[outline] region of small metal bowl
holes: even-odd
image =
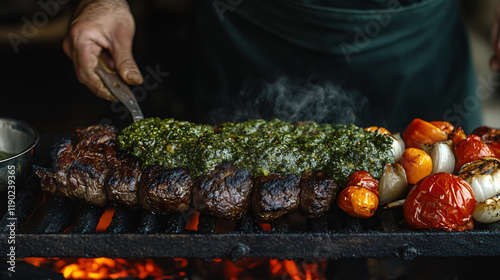
[[[25,180],[32,174],[33,166],[33,151],[39,140],[39,134],[33,127],[24,122],[17,120],[5,118],[0,118],[0,152],[8,154],[10,156],[0,160],[0,193],[4,193],[8,188],[10,186],[21,187]]]

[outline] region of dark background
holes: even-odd
[[[65,133],[73,131],[77,126],[85,126],[102,122],[111,122],[120,128],[129,124],[132,120],[121,104],[115,104],[98,98],[76,80],[71,61],[62,51],[62,41],[72,13],[78,1],[70,0],[48,0],[54,1],[68,2],[60,7],[60,11],[48,20],[47,24],[38,24],[35,36],[18,45],[18,53],[9,40],[13,33],[21,36],[26,20],[32,23],[38,23],[34,17],[43,10],[36,0],[2,0],[0,4],[0,76],[1,86],[0,117],[14,118],[26,121],[36,127],[40,133]],[[186,1],[165,0],[145,1],[131,1],[132,10],[136,19],[137,28],[133,52],[141,70],[146,76],[148,67],[170,73],[154,90],[149,90],[141,104],[145,117],[171,117],[190,121],[190,101],[186,91],[190,80],[189,57],[193,29],[192,0]],[[494,11],[492,5],[495,1],[469,1],[464,1],[464,16],[468,24],[478,74],[487,78],[488,72],[487,62],[491,53],[489,46],[489,34]],[[485,103],[485,125],[500,127],[499,105],[491,100]]]

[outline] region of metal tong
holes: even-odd
[[[128,109],[130,111],[133,118],[134,122],[144,119],[144,117],[139,105],[133,93],[130,89],[128,85],[120,78],[116,71],[109,68],[101,57],[99,57],[98,60],[97,74],[102,80],[104,84],[116,98],[120,100]]]

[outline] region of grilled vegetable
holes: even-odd
[[[395,162],[399,162],[403,153],[405,149],[405,145],[399,133],[394,133],[396,134],[391,135],[392,141],[393,139],[392,146],[392,150]]]
[[[500,130],[491,128],[489,127],[483,126],[476,129],[471,133],[480,136],[482,139],[490,148],[495,154],[496,158],[500,159]]]
[[[496,222],[500,220],[500,193],[497,195],[482,202],[477,203],[473,215],[473,219],[478,222],[483,223],[491,223]]]
[[[348,186],[341,191],[338,197],[337,204],[344,212],[351,216],[361,218],[368,218],[374,215],[379,203],[377,195],[368,189],[360,186]]]
[[[433,167],[432,170],[432,174],[442,172],[453,173],[455,166],[455,156],[452,147],[452,143],[451,139],[446,141],[442,141],[438,142],[433,145],[430,153],[432,160]]]
[[[500,160],[493,158],[485,158],[465,164],[460,171],[458,176],[469,183],[473,190],[477,201],[482,202],[497,195],[500,191]]]
[[[432,121],[429,123],[435,126],[440,129],[448,135],[450,135],[454,129],[454,127],[451,123],[444,121]]]
[[[469,184],[457,176],[447,173],[436,173],[425,178],[415,185],[407,196],[403,209],[406,223],[412,227],[418,228],[441,229],[448,231],[461,231],[473,228],[472,216],[476,202],[474,194]]]
[[[421,144],[427,144],[431,145],[439,141],[443,141],[448,139],[448,135],[443,131],[439,128],[432,124],[423,120],[416,118],[409,124],[403,133],[402,138],[407,148],[421,148]]]
[[[354,172],[350,175],[347,182],[347,186],[358,186],[366,188],[374,193],[378,196],[379,194],[379,180],[375,178],[369,173],[363,170],[362,170]]]
[[[495,157],[495,154],[491,150],[482,140],[479,136],[475,135],[469,135],[466,139],[459,142],[455,146],[455,153],[456,157],[455,172],[458,172],[463,165],[467,163],[475,161],[481,159],[485,157]]]
[[[406,173],[403,167],[400,164],[397,163],[393,164],[386,164],[382,175],[380,179],[379,188],[379,205],[384,205],[394,201],[403,195],[407,191],[408,187],[408,182],[406,177]]]
[[[432,160],[430,156],[424,151],[420,149],[414,148],[407,148],[403,153],[400,163],[404,169],[406,173],[407,179],[409,184],[416,184],[420,180],[425,177],[431,174],[432,170]]]

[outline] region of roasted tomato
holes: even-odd
[[[458,145],[459,142],[467,139],[467,136],[461,127],[458,127],[453,130],[450,136],[450,140],[451,139],[454,146]]]
[[[450,135],[454,129],[454,127],[451,123],[444,121],[431,121],[430,123],[440,129],[448,135]]]
[[[495,154],[496,158],[500,159],[500,129],[496,129],[484,126],[482,126],[474,130],[472,134],[480,136],[482,139],[490,148]]]
[[[416,184],[420,180],[425,177],[431,174],[433,168],[432,159],[426,152],[420,149],[414,148],[407,148],[403,153],[400,162],[406,173],[408,184]]]
[[[337,205],[346,213],[351,216],[359,218],[368,218],[374,215],[379,203],[378,196],[373,192],[366,188],[358,186],[348,186],[341,191],[338,197],[337,201]]]
[[[475,208],[476,202],[473,192],[470,186],[467,182],[452,174],[441,172],[429,176],[418,182],[407,196],[403,209],[406,223],[410,226],[416,228],[442,229],[448,231],[461,231],[473,228],[473,222],[471,218]]]
[[[390,132],[386,129],[382,127],[372,126],[370,127],[368,127],[364,129],[365,131],[376,132],[380,133],[381,134],[390,134]]]
[[[379,180],[373,177],[369,172],[362,170],[354,172],[350,175],[347,182],[347,186],[358,186],[366,188],[374,193],[378,196],[379,194],[378,187],[379,189]]]
[[[421,148],[421,144],[426,144],[431,145],[439,141],[443,141],[448,139],[448,135],[444,131],[432,124],[423,120],[416,118],[411,122],[405,130],[402,135],[403,140],[407,148],[413,147],[416,148]]]
[[[455,147],[456,162],[455,169],[455,173],[459,171],[462,166],[467,163],[481,159],[485,157],[495,157],[495,155],[489,147],[479,136],[475,135],[469,135],[466,140],[460,141]]]

